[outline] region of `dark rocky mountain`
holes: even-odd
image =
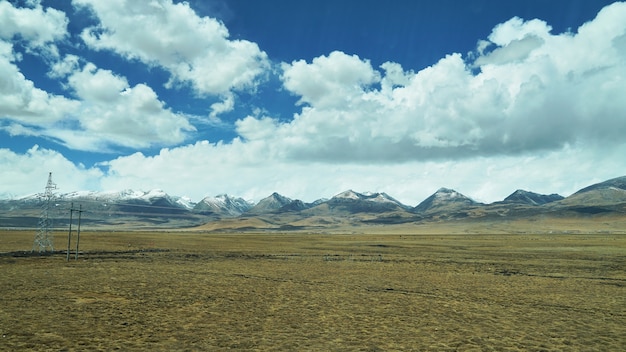
[[[573,194],[574,195],[586,193],[591,191],[607,189],[611,189],[626,190],[626,175],[621,177],[614,178],[603,182],[593,184],[578,191]]]
[[[263,214],[275,212],[295,201],[275,192],[267,197],[261,200],[255,205],[246,212],[246,214]]]
[[[481,204],[466,196],[451,189],[445,188],[440,188],[439,190],[416,206],[413,211],[417,213],[435,213],[456,211],[473,206]]]
[[[619,177],[591,185],[580,190],[562,200],[550,204],[554,210],[560,210],[571,211],[589,215],[590,214],[597,214],[613,212],[620,212],[626,209],[626,177]]]
[[[556,194],[545,195],[527,191],[523,190],[516,190],[516,191],[504,199],[504,203],[519,203],[533,205],[542,205],[556,201],[564,199],[564,197],[560,195]]]
[[[290,202],[279,208],[277,212],[281,213],[282,212],[296,212],[301,211],[307,209],[311,207],[311,205],[303,202],[300,200],[294,200]]]

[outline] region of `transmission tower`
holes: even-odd
[[[38,229],[33,246],[33,251],[37,250],[40,252],[44,252],[49,248],[52,253],[54,251],[52,229],[52,221],[49,215],[51,204],[55,196],[53,191],[57,189],[56,185],[52,180],[52,174],[50,171],[44,194],[38,195],[42,201],[41,212],[38,224]]]

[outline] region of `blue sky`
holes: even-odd
[[[81,190],[159,189],[196,200],[222,192],[256,201],[274,192],[308,201],[332,196],[347,189],[387,192],[407,204],[416,204],[441,187],[453,188],[482,202],[498,201],[519,188],[544,193],[558,192],[565,195],[591,183],[626,174],[623,153],[626,149],[626,103],[621,102],[626,92],[626,3],[606,1],[375,1],[273,0],[185,1],[0,1],[0,180],[0,197],[16,197],[41,191],[50,171],[62,192]]]

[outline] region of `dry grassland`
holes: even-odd
[[[14,251],[31,250],[34,232],[0,231],[0,350],[76,351],[93,350],[215,351],[228,350],[279,351],[521,351],[618,351],[626,349],[626,236],[605,234],[513,235],[411,235],[213,234],[170,232],[82,232],[80,260],[66,262],[63,252],[50,256],[20,256]],[[57,250],[67,245],[67,235],[57,231]]]

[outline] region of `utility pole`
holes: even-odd
[[[50,252],[54,252],[52,229],[51,230],[52,224],[49,214],[51,203],[55,196],[53,191],[58,188],[52,180],[52,172],[50,172],[44,193],[39,195],[39,198],[43,201],[42,203],[40,217],[38,224],[38,230],[35,236],[32,252],[37,249],[40,253],[45,252],[48,247]]]
[[[72,201],[70,208],[69,230],[68,237],[67,254],[66,261],[69,261],[70,253],[71,238],[72,216],[74,211],[73,207],[73,203]]]
[[[78,211],[78,223],[77,238],[76,247],[75,260],[79,259],[78,258],[79,245],[80,237],[80,232],[81,216],[83,211],[82,209],[82,205],[83,204],[79,205],[79,209],[74,209],[73,204],[73,202],[71,203],[70,212],[69,226],[68,241],[67,254],[66,261],[69,261],[70,255],[72,224],[73,213]]]
[[[78,258],[80,235],[81,216],[83,211],[82,210],[82,204],[79,205],[78,216],[78,221],[77,238],[76,247],[75,260],[79,259]]]

